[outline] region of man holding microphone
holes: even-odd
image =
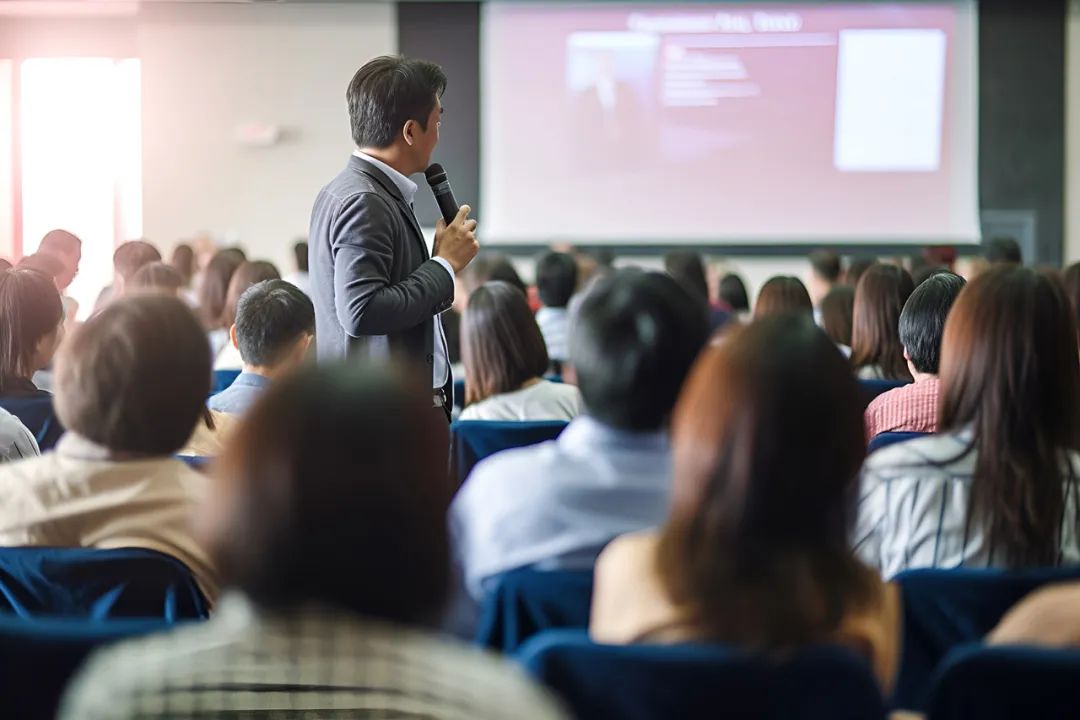
[[[467,218],[471,207],[463,204],[452,222],[438,221],[432,257],[412,209],[413,199],[418,187],[409,177],[428,168],[438,138],[446,76],[436,64],[402,57],[379,57],[361,67],[348,85],[347,98],[352,134],[356,149],[344,170],[319,192],[312,213],[309,238],[309,266],[316,317],[316,340],[319,362],[353,358],[380,360],[401,356],[431,370],[434,406],[442,407],[449,417],[452,381],[440,314],[452,306],[455,276],[477,255],[476,221]]]

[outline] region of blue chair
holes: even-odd
[[[55,413],[52,396],[45,394],[17,397],[6,397],[0,398],[0,407],[15,415],[30,431],[34,435],[39,447],[42,452],[52,449],[65,431]]]
[[[864,402],[867,405],[877,397],[887,391],[901,387],[910,383],[906,381],[870,380],[859,380],[863,393]]]
[[[785,720],[866,720],[885,716],[880,690],[868,665],[846,649],[824,646],[807,648],[782,661],[773,661],[725,646],[699,644],[610,646],[591,643],[585,630],[546,631],[530,640],[515,657],[530,673],[563,697],[576,718],[615,720],[715,720],[719,718],[749,718]]]
[[[536,444],[557,438],[568,423],[561,421],[520,422],[483,421],[456,421],[451,426],[452,454],[454,473],[459,485],[463,482],[476,464],[491,455],[504,450]]]
[[[69,680],[92,651],[112,642],[164,630],[171,627],[161,622],[149,620],[115,620],[97,623],[68,619],[26,619],[0,616],[0,699],[3,717],[24,720],[51,720],[55,718],[61,696]]]
[[[929,704],[929,717],[933,720],[966,720],[973,717],[982,720],[1008,720],[1034,718],[1041,720],[1072,720],[1080,716],[1080,649],[1065,650],[1018,647],[970,645],[954,650],[942,664]]]
[[[167,622],[208,617],[209,606],[187,567],[172,557],[155,551],[137,548],[109,550],[66,548],[13,547],[0,549],[0,612],[25,618],[52,616],[98,620],[121,618],[149,618]]]
[[[241,372],[241,370],[214,370],[212,383],[211,396],[219,393],[231,386]]]
[[[981,641],[997,624],[1009,609],[1031,592],[1048,583],[1080,579],[1080,566],[1019,572],[980,569],[918,570],[902,572],[895,578],[901,593],[903,610],[902,653],[899,672],[890,705],[894,708],[924,710],[937,666],[951,650],[962,645]]]
[[[477,644],[506,654],[514,652],[527,640],[541,631],[560,628],[587,628],[592,597],[593,575],[591,571],[545,571],[526,568],[507,572],[497,578],[492,589],[484,599],[475,640]]]
[[[891,445],[917,439],[928,435],[931,433],[909,432],[883,432],[874,436],[868,444],[867,453],[870,454],[878,450]]]

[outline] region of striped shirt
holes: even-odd
[[[937,431],[937,412],[940,382],[938,377],[934,376],[921,381],[890,390],[876,397],[868,406],[865,413],[866,436],[868,440],[882,432],[917,432],[932,433]]]
[[[970,429],[957,433],[939,434],[883,448],[868,458],[863,466],[857,522],[853,537],[855,551],[867,564],[878,569],[886,579],[910,568],[1000,567],[1006,563],[1005,553],[996,551],[984,529],[967,521],[972,479],[978,451],[965,451],[970,445],[972,437]],[[1080,563],[1077,520],[1080,467],[1080,454],[1069,452],[1071,468],[1062,470],[1066,505],[1059,536],[1059,564]]]
[[[0,463],[11,462],[24,458],[38,456],[40,452],[36,439],[26,426],[15,416],[6,410],[0,408]]]
[[[120,643],[95,654],[69,688],[58,717],[74,720],[255,717],[268,719],[415,718],[454,720],[509,718],[528,720],[555,720],[564,716],[553,699],[513,666],[483,652],[424,631],[386,624],[327,607],[311,606],[285,614],[260,611],[242,595],[231,594],[222,599],[217,613],[206,623],[178,628],[170,633]]]

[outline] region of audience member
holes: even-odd
[[[52,278],[36,270],[25,268],[16,268],[0,273],[0,397],[21,397],[39,395],[48,396],[47,392],[38,389],[32,381],[34,373],[48,367],[64,335],[64,318],[61,298]]]
[[[845,285],[835,285],[823,298],[820,305],[820,324],[826,333],[846,357],[850,357],[852,337],[854,301],[855,292],[852,287]]]
[[[492,420],[515,421],[570,420],[579,413],[581,402],[580,393],[575,386],[551,382],[542,378],[548,367],[549,357],[540,330],[524,296],[505,281],[488,282],[473,292],[464,315],[461,332],[466,379],[465,407],[460,420]]]
[[[193,572],[207,596],[212,599],[216,591],[215,571],[203,550],[191,536],[188,527],[195,505],[204,495],[206,479],[171,456],[182,446],[197,421],[209,388],[210,366],[205,337],[190,310],[180,300],[163,296],[137,295],[116,300],[73,332],[58,355],[56,409],[67,432],[54,450],[36,458],[0,466],[0,546],[34,545],[64,547],[143,547],[176,556]]]
[[[145,265],[163,260],[160,252],[151,244],[143,240],[135,240],[122,243],[115,251],[113,255],[113,263],[114,271],[113,284],[103,289],[99,295],[95,304],[95,312],[99,311],[108,303],[122,296],[129,281],[139,269]]]
[[[453,501],[452,518],[460,561],[470,593],[479,598],[485,579],[514,568],[539,563],[544,567],[590,567],[603,545],[620,534],[652,527],[663,519],[670,496],[670,456],[666,428],[669,415],[685,375],[707,338],[707,324],[699,303],[667,275],[624,270],[600,281],[582,302],[572,328],[571,357],[586,410],[555,441],[500,453],[478,464]]]
[[[3,272],[9,270],[13,267],[12,263],[7,260],[3,258],[0,258],[0,272]]]
[[[428,631],[444,605],[450,578],[446,510],[451,491],[446,476],[447,425],[431,408],[431,383],[410,385],[388,370],[342,368],[311,370],[281,380],[255,407],[217,467],[209,499],[199,517],[197,532],[221,570],[227,593],[213,619],[163,635],[113,646],[91,659],[63,702],[61,717],[125,719],[199,714],[218,716],[493,718],[562,718],[553,701],[510,665]]]
[[[54,255],[42,252],[38,252],[30,255],[24,256],[19,262],[17,267],[27,269],[35,270],[46,275],[52,279],[58,290],[63,290],[60,286],[63,279],[61,276],[65,273],[65,266],[63,260]]]
[[[957,259],[956,265],[956,273],[965,279],[965,281],[970,282],[981,273],[986,271],[990,267],[990,263],[985,257],[979,256],[968,256]]]
[[[776,276],[771,278],[762,286],[755,304],[753,315],[754,320],[779,314],[804,313],[813,318],[814,308],[806,288],[798,278],[791,276]]]
[[[1011,237],[995,237],[988,241],[984,247],[984,257],[991,265],[1004,263],[1018,265],[1022,264],[1022,255],[1020,247],[1017,241]]]
[[[0,407],[0,464],[40,455],[40,451],[35,437],[19,418]]]
[[[227,389],[211,397],[207,404],[211,410],[228,414],[243,415],[262,394],[269,385],[301,367],[308,358],[315,331],[315,311],[311,300],[299,287],[287,281],[270,279],[254,284],[242,294],[237,305],[235,321],[230,330],[230,342],[238,351],[243,363],[243,371]]]
[[[568,360],[568,350],[567,346],[569,318],[568,305],[577,288],[578,276],[578,266],[573,256],[566,253],[549,252],[542,256],[537,262],[536,275],[536,282],[540,300],[543,305],[536,313],[536,320],[544,339],[550,359],[560,364]]]
[[[667,520],[659,530],[617,537],[602,553],[596,567],[590,633],[597,642],[617,644],[699,641],[716,642],[760,652],[788,652],[801,646],[826,643],[844,644],[867,657],[884,689],[889,690],[899,661],[899,593],[858,561],[847,543],[860,464],[864,456],[861,392],[841,354],[808,316],[769,316],[733,333],[723,346],[704,351],[680,396],[673,427],[673,500]]]
[[[732,317],[732,313],[718,306],[714,306],[710,297],[708,280],[704,260],[700,254],[692,251],[671,251],[664,256],[665,271],[683,287],[699,298],[708,313],[710,331],[719,330],[728,324]]]
[[[878,263],[864,272],[856,288],[854,305],[851,361],[859,379],[903,381],[912,381],[898,333],[899,317],[904,305],[914,288],[911,278],[907,271],[896,266]]]
[[[184,285],[184,279],[180,272],[172,265],[162,262],[154,262],[143,266],[132,276],[127,285],[128,289],[134,291],[149,291],[179,297],[180,292]]]
[[[830,290],[840,282],[842,272],[840,256],[835,252],[824,250],[818,250],[810,253],[809,258],[811,269],[808,290],[813,306],[819,308],[823,300]]]
[[[198,270],[195,253],[191,245],[184,243],[179,243],[173,250],[169,263],[179,274],[182,282],[181,287],[186,290],[191,288],[193,280]]]
[[[1055,279],[1009,263],[988,271],[967,285],[954,304],[947,320],[941,349],[939,434],[888,447],[869,457],[864,468],[855,546],[862,558],[889,578],[904,569],[919,567],[999,566],[1014,568],[1079,562],[1077,485],[1080,457],[1074,450],[1080,430],[1080,362],[1075,321],[1063,290]]]
[[[844,283],[852,288],[856,288],[863,273],[878,262],[877,258],[873,256],[860,255],[852,258],[849,263],[844,276]]]
[[[226,298],[231,280],[238,267],[246,260],[243,252],[237,248],[228,248],[216,252],[206,266],[198,294],[198,312],[205,328],[208,333],[224,328],[221,323],[226,303]],[[216,349],[212,348],[215,356],[220,347]],[[227,330],[229,326],[223,326]]]
[[[882,432],[916,432],[931,433],[937,431],[939,387],[938,373],[941,342],[947,317],[954,302],[964,286],[964,280],[951,272],[940,270],[916,288],[906,302],[899,318],[899,335],[908,369],[915,382],[880,394],[870,403],[865,412],[867,440]]]
[[[295,266],[296,270],[286,275],[283,279],[297,287],[306,294],[310,295],[310,283],[308,271],[309,251],[309,247],[306,240],[296,242],[293,246],[293,253]]]
[[[749,296],[745,285],[741,277],[734,273],[727,273],[719,281],[719,299],[740,319],[746,319],[749,315],[750,309]]]
[[[214,370],[226,369],[231,370],[241,369],[243,365],[238,349],[229,342],[231,328],[235,321],[237,306],[241,295],[251,286],[262,281],[281,278],[278,270],[272,263],[264,261],[245,261],[236,270],[231,277],[219,322],[220,328],[210,333],[211,350],[216,348]]]
[[[521,279],[513,265],[504,255],[488,252],[479,254],[462,272],[459,276],[455,288],[454,310],[459,313],[463,313],[468,301],[469,296],[482,285],[491,281],[501,281],[506,282],[518,289],[528,298],[529,290]]]
[[[38,248],[38,252],[52,255],[60,259],[64,265],[64,271],[56,276],[57,285],[61,293],[66,319],[70,324],[75,321],[80,303],[65,293],[78,274],[82,256],[82,240],[68,231],[57,229],[48,232],[42,239]]]

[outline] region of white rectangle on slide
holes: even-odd
[[[834,151],[834,163],[837,170],[859,172],[914,172],[937,171],[940,163],[946,58],[946,35],[939,29],[898,29],[864,30],[841,30],[839,36]]]

